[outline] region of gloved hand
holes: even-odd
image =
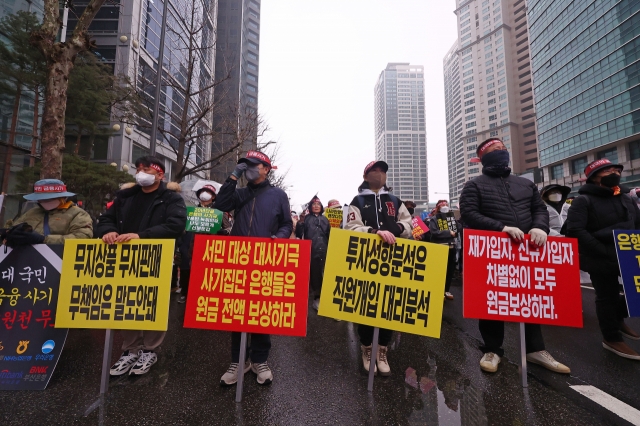
[[[244,162],[236,165],[236,167],[232,173],[232,176],[236,177],[236,179],[240,179],[245,172],[247,170],[248,166],[246,162]]]
[[[502,232],[506,232],[511,238],[518,241],[522,241],[524,238],[524,232],[518,228],[517,227],[513,227],[505,226],[502,231]]]
[[[537,228],[533,228],[529,231],[529,235],[531,236],[531,241],[538,246],[543,246],[546,242],[547,238],[547,234],[542,230]]]
[[[29,225],[25,223],[21,223],[11,228],[7,233],[5,237],[5,242],[7,246],[14,248],[18,246],[38,244],[44,243],[45,238],[43,235],[33,232],[33,228]]]

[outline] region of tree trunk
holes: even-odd
[[[34,118],[32,130],[32,141],[30,159],[29,166],[34,168],[37,149],[38,135],[39,106],[39,94],[40,87],[36,86],[34,91],[35,95],[34,100]]]
[[[16,92],[14,102],[13,112],[8,141],[7,153],[4,166],[2,186],[2,192],[5,193],[8,191],[9,178],[13,153],[13,146],[15,145],[15,141],[19,111],[19,107],[22,93],[22,84],[17,82]]]
[[[63,49],[48,63],[47,78],[45,93],[45,100],[41,132],[42,136],[41,145],[41,178],[61,179],[63,154],[65,143],[65,117],[69,74],[74,66],[72,60]]]

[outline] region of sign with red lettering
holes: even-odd
[[[417,216],[415,216],[412,220],[412,225],[413,227],[412,234],[414,238],[418,237],[428,232],[429,232],[429,228],[427,226],[421,218]]]
[[[184,327],[254,333],[300,336],[306,336],[310,255],[311,248],[310,241],[299,240],[195,235],[188,299],[186,305]]]
[[[576,327],[583,327],[582,306],[577,239],[557,237],[548,237],[546,244],[540,248],[530,241],[530,236],[526,235],[522,243],[513,240],[505,233],[466,229],[464,235],[464,262],[463,317],[472,318]]]

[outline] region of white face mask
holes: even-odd
[[[139,185],[143,187],[147,187],[153,185],[155,182],[155,175],[149,174],[141,171],[136,174],[136,181]]]
[[[440,212],[445,214],[449,212],[450,212],[450,207],[446,206],[444,206],[440,208]]]
[[[548,199],[553,202],[560,202],[562,199],[562,194],[558,193],[553,193],[548,195]]]
[[[59,199],[52,199],[50,200],[45,200],[39,201],[40,206],[44,209],[48,211],[54,210],[55,209],[60,206],[61,203]]]
[[[212,195],[209,193],[205,191],[200,194],[199,199],[202,201],[208,201],[212,199]]]

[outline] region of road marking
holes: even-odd
[[[582,288],[594,290],[594,289],[593,287],[581,285]]]
[[[636,426],[640,426],[640,411],[602,391],[592,386],[586,385],[569,386],[576,391],[607,409],[623,419]]]

